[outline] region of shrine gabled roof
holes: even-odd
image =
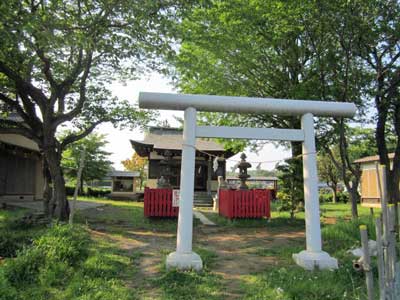
[[[182,150],[182,146],[183,140],[182,133],[183,133],[182,129],[176,128],[150,127],[148,132],[146,133],[143,141],[131,140],[131,143],[136,152],[141,156],[147,156],[151,151],[156,150]],[[196,141],[196,148],[201,151],[220,154],[225,153],[230,156],[234,154],[230,151],[226,151],[223,146],[214,141],[210,140],[201,139],[197,138]]]

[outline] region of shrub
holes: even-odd
[[[68,225],[55,225],[43,235],[35,240],[31,246],[17,252],[17,256],[14,259],[6,260],[3,267],[4,276],[12,285],[17,286],[36,282],[40,280],[46,281],[50,279],[50,284],[55,284],[61,279],[68,274],[69,268],[84,260],[88,255],[88,243],[89,239],[87,233],[78,227],[72,227]]]
[[[87,196],[92,197],[104,197],[109,194],[111,193],[111,191],[110,189],[94,188],[88,187],[87,190]]]
[[[30,237],[29,236],[29,235],[24,232],[12,231],[8,229],[2,229],[4,230],[0,230],[0,256],[3,257],[13,257],[16,255],[17,251],[22,249],[23,247],[24,246],[29,244],[32,242]]]
[[[349,194],[346,192],[340,192],[337,194],[337,198],[338,202],[340,202],[347,203],[349,200]]]
[[[17,257],[13,259],[9,259],[5,261],[4,265],[2,266],[4,277],[12,286],[18,287],[24,284],[36,282],[40,267],[44,264],[44,254],[38,249],[33,247],[29,247],[17,252]]]
[[[50,261],[55,262],[59,261],[67,263],[69,265],[73,265],[82,261],[88,256],[88,247],[89,238],[86,232],[78,227],[73,227],[69,225],[54,225],[49,231],[38,239],[34,241],[34,247],[45,253],[46,261]]]
[[[320,193],[319,195],[319,199],[320,203],[329,203],[333,201],[333,197],[332,193]]]

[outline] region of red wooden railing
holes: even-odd
[[[219,214],[228,218],[260,218],[265,217],[270,218],[270,201],[272,197],[271,190],[263,189],[255,189],[251,190],[219,190]]]
[[[144,197],[144,215],[147,217],[177,217],[178,215],[179,207],[172,207],[172,189],[155,189],[145,188]]]

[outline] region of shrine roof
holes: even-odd
[[[151,151],[156,150],[175,150],[182,151],[183,138],[182,136],[183,130],[179,128],[159,127],[150,127],[143,140],[141,141],[135,140],[131,140],[131,143],[136,152],[141,156],[147,156]],[[209,152],[209,153],[221,155],[222,154],[226,154],[225,157],[229,157],[235,154],[230,151],[226,151],[222,145],[212,140],[209,140],[197,138],[196,141],[196,148],[200,151]]]

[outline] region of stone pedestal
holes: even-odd
[[[173,252],[168,255],[166,262],[166,265],[167,269],[176,268],[180,270],[188,270],[192,269],[197,271],[201,270],[203,266],[202,261],[199,255],[194,252],[186,253]]]
[[[314,270],[315,268],[320,269],[338,269],[338,261],[327,253],[323,251],[319,252],[313,252],[305,250],[297,254],[293,254],[293,259],[295,260],[296,264],[302,267],[307,270]]]

